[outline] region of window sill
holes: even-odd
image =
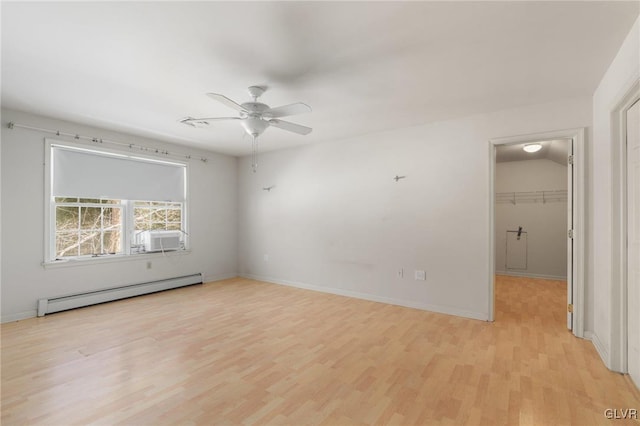
[[[99,257],[94,257],[47,261],[42,263],[42,266],[46,269],[51,269],[60,268],[81,266],[108,263],[130,261],[139,261],[162,257],[170,257],[187,255],[191,254],[191,249],[185,249],[185,250],[162,252],[145,253],[126,255],[115,255]]]

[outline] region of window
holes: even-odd
[[[186,249],[186,223],[185,219],[186,191],[186,165],[61,145],[49,142],[50,185],[47,217],[48,229],[48,261],[76,258],[139,254],[146,252],[144,234],[160,231],[173,231],[179,238],[179,249]]]
[[[90,255],[95,256],[109,254],[123,254],[122,227],[123,207],[120,200],[109,200],[55,197],[55,259]]]

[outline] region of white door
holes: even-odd
[[[573,140],[569,140],[568,145],[568,153],[569,157],[568,164],[567,209],[567,228],[568,233],[567,248],[567,328],[572,331],[573,327],[573,257],[574,247],[573,226],[573,167]]]
[[[626,118],[627,126],[627,264],[627,298],[628,362],[628,372],[635,383],[640,389],[640,101],[637,101],[627,112]]]

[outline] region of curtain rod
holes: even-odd
[[[58,130],[46,129],[28,125],[20,124],[13,122],[9,122],[7,126],[9,129],[20,128],[52,134],[58,136],[70,137],[76,140],[84,140],[100,144],[104,143],[126,147],[132,150],[137,150],[150,153],[154,153],[159,155],[170,156],[187,159],[191,159],[196,158],[205,163],[209,160],[205,157],[199,157],[177,152],[171,152],[167,150],[137,144],[121,142],[100,138],[79,135],[74,133],[62,132]]]

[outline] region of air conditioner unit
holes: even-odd
[[[142,234],[142,243],[146,252],[168,251],[179,250],[181,247],[180,243],[181,231],[147,231]]]

